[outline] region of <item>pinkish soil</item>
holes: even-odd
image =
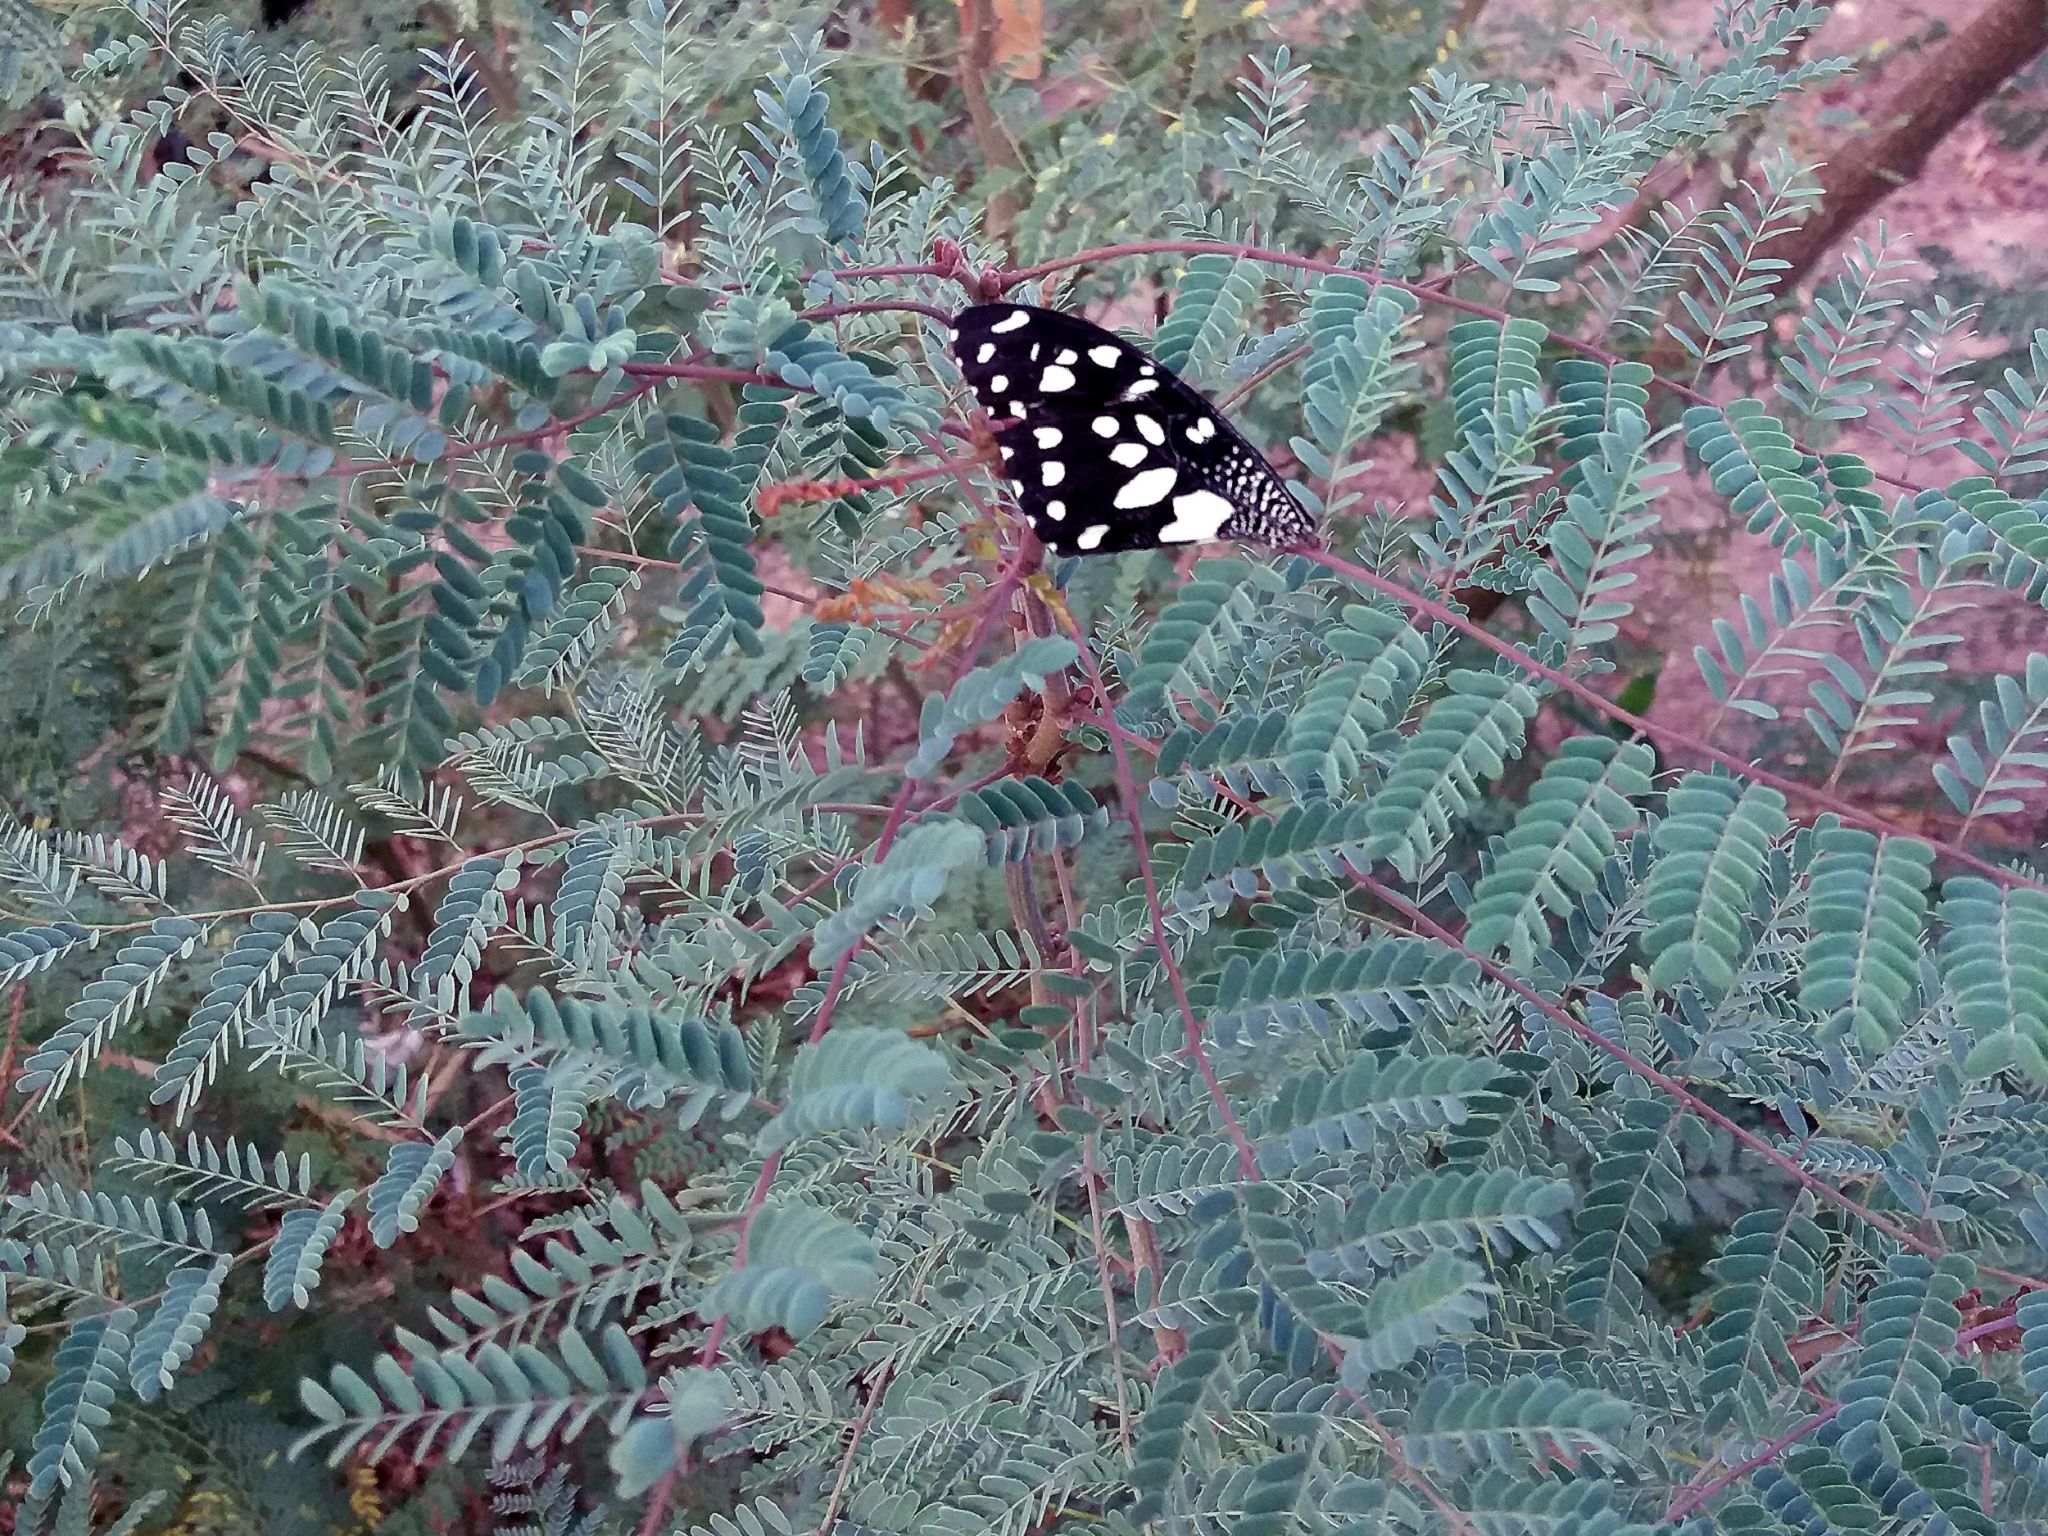
[[[1883,238],[1904,256],[1939,246],[1940,274],[1922,260],[1909,307],[1930,302],[1938,279],[1965,275],[1973,285],[2024,291],[2048,287],[2048,164],[2040,144],[2012,150],[1982,107],[1934,150],[1924,174],[1887,198],[1853,233],[1873,245]],[[1652,718],[1695,731],[1715,708],[1691,656],[1718,617],[1735,618],[1740,593],[1762,594],[1781,557],[1764,539],[1747,534],[1700,481],[1675,475],[1663,500],[1660,546],[1635,587],[1636,613],[1622,629],[1623,676],[1662,667]],[[1842,0],[1805,56],[1849,55],[1858,72],[1779,109],[1769,133],[1805,162],[1819,163],[1915,66],[1920,49],[1976,6],[1918,0]],[[1586,11],[1533,0],[1489,6],[1478,38],[1568,99],[1585,99],[1601,90],[1603,61],[1582,43],[1567,42],[1553,59],[1532,53],[1533,39],[1582,22]],[[1881,774],[1844,777],[1857,799],[1910,823],[1921,814],[1948,814],[1928,772],[1948,735],[1968,725],[1952,709],[1907,729],[1902,750],[1864,761],[1886,765]],[[1964,676],[2016,668],[2029,650],[2048,651],[2048,615],[2022,598],[1977,590],[1983,608],[1934,629],[1962,632],[1946,659]],[[1600,23],[1625,35],[1658,39],[1683,54],[1711,51],[1712,0],[1646,0],[1600,8]],[[1951,449],[1909,462],[1865,424],[1851,422],[1827,445],[1861,453],[1877,468],[1927,486],[1978,471]],[[1738,750],[1771,750],[1778,765],[1799,772],[1798,754],[1817,745],[1796,718],[1807,701],[1802,680],[1768,695],[1786,711],[1776,739],[1767,748],[1753,723],[1734,716],[1722,724],[1717,743]],[[2000,106],[2048,111],[2048,66],[2038,65],[2005,88]],[[2015,815],[1986,833],[2030,844],[2039,842],[2039,815]],[[1970,352],[1979,357],[2025,346],[2026,334],[1980,337]],[[1769,390],[1769,378],[1718,380],[1717,391]],[[1839,251],[1807,279],[1823,286],[1840,267]]]

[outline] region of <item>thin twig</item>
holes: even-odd
[[[1133,848],[1147,904],[1155,946],[1184,1022],[1187,1043],[1186,1051],[1202,1078],[1225,1131],[1235,1148],[1240,1172],[1248,1181],[1259,1179],[1255,1150],[1228,1103],[1206,1049],[1203,1028],[1196,1016],[1167,933],[1164,911],[1150,859],[1140,800],[1127,749],[1126,736],[1109,706],[1107,687],[1086,638],[1070,614],[1061,613],[1062,624],[1076,644],[1082,666],[1101,705],[1100,719],[1110,741],[1120,799],[1133,833]]]
[[[1677,1498],[1660,1517],[1658,1524],[1674,1523],[1682,1520],[1701,1507],[1720,1491],[1745,1478],[1756,1469],[1775,1461],[1793,1446],[1822,1427],[1838,1415],[1842,1407],[1841,1403],[1835,1403],[1769,1443],[1755,1455],[1704,1485]]]
[[[1319,549],[1304,548],[1295,552],[1448,627],[1581,700],[1605,716],[1662,743],[1683,748],[1748,779],[1837,814],[1843,821],[1886,837],[1900,835],[1897,828],[1825,789],[1779,776],[1713,746],[1678,727],[1648,720],[1618,705],[1569,674],[1540,661],[1512,643],[1498,638],[1454,609],[1343,558]],[[1961,846],[1922,834],[1913,834],[1949,858],[2003,885],[2048,891],[2047,885],[1977,856]]]
[[[1121,1331],[1100,1195],[1098,1134],[1091,1130],[1083,1136],[1082,1178],[1089,1205],[1090,1233],[1096,1256],[1099,1286],[1103,1297],[1116,1398],[1118,1443],[1127,1465],[1134,1464],[1125,1366],[1120,1339]],[[1071,1000],[1074,1029],[1074,1062],[1078,1073],[1092,1071],[1093,1035],[1086,1016],[1093,1003],[1092,998],[1077,997]],[[1064,859],[1057,849],[1050,855],[1067,931],[1074,931],[1081,919],[1081,909]],[[1066,969],[1069,975],[1085,978],[1085,968],[1078,954],[1073,954]]]
[[[1340,263],[1242,243],[1198,240],[1152,240],[1113,244],[994,275],[997,285],[1005,290],[1062,271],[1120,257],[1172,254],[1217,254],[1313,272],[1359,277],[1411,294],[1422,301],[1500,322],[1514,318],[1507,310],[1442,291],[1429,285],[1360,271]],[[1629,361],[1620,354],[1555,329],[1546,329],[1547,339],[1559,346],[1612,366]],[[1659,374],[1652,374],[1652,385],[1692,404],[1716,405],[1706,393]],[[1872,468],[1874,478],[1915,494],[1927,488]]]
[[[885,1362],[853,1425],[845,1453],[817,1530],[817,1536],[830,1536],[839,1506],[845,1491],[857,1449],[887,1385],[893,1368],[893,1362]]]
[[[1800,1185],[1915,1252],[1938,1259],[1946,1252],[1809,1171],[1789,1156],[1700,1097],[1679,1080],[1663,1072],[1544,997],[1489,956],[1471,947],[1415,904],[1370,875],[1353,873],[1352,882],[1401,914],[1417,931],[1442,943],[1471,960],[1487,976],[1570,1033],[1614,1059],[1695,1114],[1720,1127]],[[2048,1281],[1980,1265],[1977,1272],[2022,1288],[2048,1290]]]

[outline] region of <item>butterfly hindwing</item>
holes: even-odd
[[[1157,361],[1107,331],[1070,315],[1023,305],[994,304],[972,307],[954,318],[953,351],[1000,443],[1010,487],[1040,540],[1056,553],[1102,553],[1236,538],[1285,547],[1313,537],[1315,525],[1269,464],[1216,410]]]
[[[1084,414],[1035,411],[998,437],[1011,488],[1043,543],[1056,552],[1103,553],[1217,539],[1237,514],[1237,504],[1208,483],[1209,460],[1195,454],[1219,438],[1211,417],[1168,416],[1143,397],[1136,401],[1100,403]]]

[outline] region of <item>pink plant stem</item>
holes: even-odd
[[[936,306],[908,300],[884,300],[880,301],[855,301],[824,304],[802,312],[801,318],[812,320],[826,320],[848,315],[875,313],[908,313],[917,314],[943,325],[950,323],[951,315]]]
[[[1331,553],[1306,548],[1294,551],[1336,573],[1387,596],[1406,607],[1443,624],[1593,707],[1600,713],[1655,740],[1683,748],[1746,778],[1830,811],[1848,823],[1883,836],[1900,836],[1896,828],[1822,788],[1777,776],[1673,726],[1653,722],[1624,709],[1569,674],[1544,664],[1518,647],[1499,638],[1450,607]],[[2048,891],[2048,886],[1978,857],[1959,845],[1929,837],[1920,838],[1951,859],[2003,885]]]
[[[942,278],[954,275],[956,271],[955,263],[926,262],[922,263],[894,264],[829,269],[831,277],[838,280],[925,276]]]
[[[679,1465],[663,1474],[650,1493],[647,1509],[636,1536],[655,1536],[673,1494],[674,1487],[681,1470]]]
[[[1107,687],[1087,642],[1069,614],[1061,613],[1062,624],[1076,643],[1082,665],[1101,707],[1098,718],[1109,737],[1120,797],[1133,834],[1133,847],[1150,918],[1154,942],[1185,1026],[1188,1056],[1194,1062],[1236,1153],[1240,1173],[1248,1182],[1260,1179],[1254,1148],[1229,1105],[1204,1045],[1203,1029],[1193,1009],[1169,941],[1163,909],[1150,859],[1141,806],[1122,728],[1111,711]]]
[[[705,363],[684,362],[680,363],[625,363],[622,371],[635,378],[705,380],[764,385],[777,388],[792,388],[787,382],[778,377],[757,370],[743,369]]]
[[[1349,275],[1413,295],[1424,302],[1500,322],[1513,318],[1505,309],[1455,296],[1432,286],[1397,279],[1328,261],[1241,243],[1197,240],[1153,240],[1114,244],[998,274],[997,283],[1005,290],[1063,270],[1121,257],[1172,254],[1217,254],[1318,273]],[[1548,341],[1611,366],[1629,361],[1611,350],[1546,327]],[[1713,405],[1711,397],[1691,387],[1655,374],[1652,384],[1690,403]],[[1872,468],[1872,476],[1902,490],[1917,492],[1926,488]]]
[[[1666,1074],[1548,1000],[1488,956],[1472,948],[1405,897],[1368,875],[1353,873],[1353,882],[1402,915],[1414,930],[1432,937],[1470,959],[1484,974],[1578,1038],[1617,1061],[1698,1116],[1717,1125],[1803,1187],[1916,1252],[1938,1258],[1946,1252],[1805,1169],[1799,1163],[1692,1092],[1684,1083]],[[2022,1288],[2048,1290],[2048,1281],[1980,1265],[1979,1272]]]
[[[1833,1419],[1841,1410],[1842,1404],[1834,1403],[1768,1444],[1754,1456],[1708,1483],[1678,1497],[1664,1512],[1658,1523],[1677,1523],[1704,1505],[1721,1491],[1745,1478],[1756,1469],[1774,1462],[1789,1449]]]
[[[990,591],[986,612],[959,660],[952,683],[957,684],[971,668],[981,646],[1022,582],[1022,565],[1013,559],[1001,580]],[[763,1208],[782,1156],[779,1150],[767,1156],[740,1214],[733,1268],[741,1268],[745,1264],[753,1222]],[[858,941],[837,960],[828,980],[808,1042],[816,1043],[829,1031],[852,961],[862,945]],[[906,778],[893,803],[871,857],[872,865],[879,865],[887,856],[901,830],[920,780]],[[729,1321],[723,1313],[714,1320],[699,1355],[699,1365],[707,1367],[717,1363]]]
[[[1959,1353],[1964,1346],[1979,1339],[2016,1330],[2021,1326],[2016,1316],[2008,1315],[1977,1324],[1959,1333],[1957,1337],[1957,1348]]]
[[[474,457],[491,450],[535,442],[570,431],[643,397],[656,387],[656,381],[644,380],[633,388],[568,418],[551,421],[540,427],[473,442],[452,442],[438,462]],[[410,459],[377,459],[350,462],[332,466],[313,478],[347,478],[366,473],[399,468],[421,467],[426,461]]]

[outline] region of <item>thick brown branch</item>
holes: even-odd
[[[1783,281],[1795,284],[1887,196],[1919,175],[1933,149],[1989,96],[2048,47],[2048,0],[1991,0],[1969,21],[1924,54],[1915,70],[1870,115],[1868,125],[1831,154],[1822,173],[1823,204],[1810,219],[1772,244],[1769,254],[1791,263]]]
[[[987,81],[994,63],[998,37],[997,19],[991,0],[961,0],[957,75],[975,142],[986,174],[999,181],[1021,165],[1014,143],[989,99]],[[984,232],[993,245],[1007,249],[1018,208],[1015,196],[1007,190],[997,190],[988,197],[984,212]]]

